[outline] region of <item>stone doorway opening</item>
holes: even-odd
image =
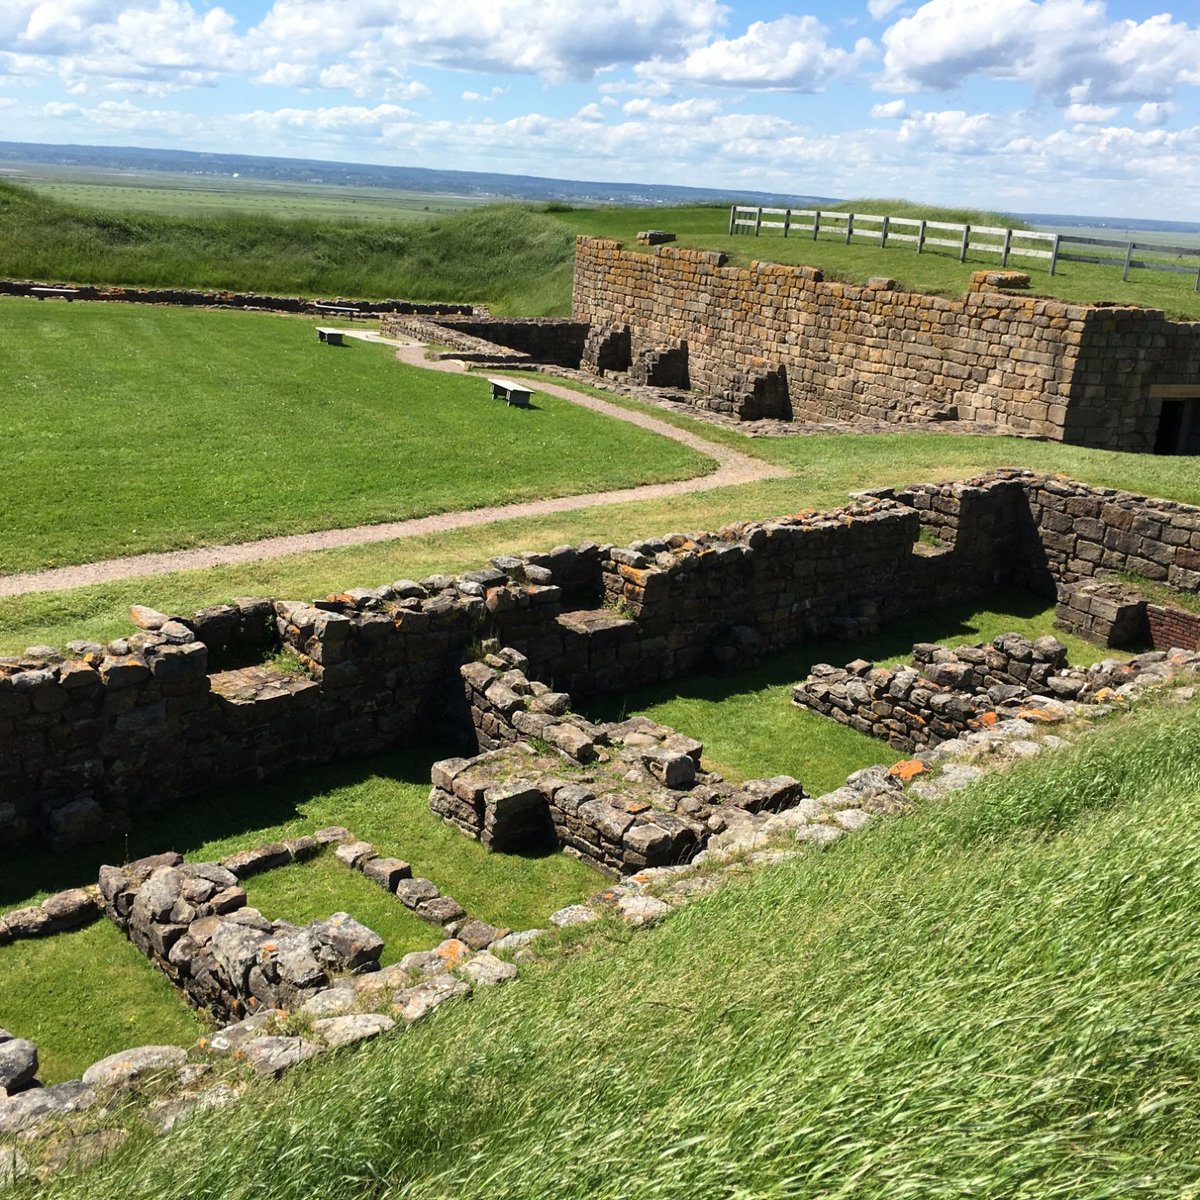
[[[1155,440],[1154,453],[1166,455],[1200,455],[1200,388],[1185,390],[1181,389],[1170,389],[1172,394],[1163,398],[1158,429]]]

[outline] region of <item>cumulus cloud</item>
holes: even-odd
[[[872,18],[876,20],[882,20],[899,7],[903,0],[868,0],[868,10]]]
[[[399,10],[393,0],[360,0],[351,7],[336,0],[276,0],[266,16],[247,36],[247,44],[263,63],[315,63],[330,55],[369,45],[394,61],[450,69],[529,74],[555,81],[591,79],[601,69],[642,62],[664,46],[679,52],[705,36],[720,23],[723,11],[716,0],[661,0],[650,6],[638,0],[613,0],[601,5],[588,0],[562,0],[551,6],[528,0],[462,0],[450,6],[437,0],[414,0]]]
[[[871,107],[869,115],[873,118],[892,118],[902,116],[905,112],[907,107],[905,99],[897,99],[890,102],[878,103]]]
[[[1134,119],[1141,125],[1147,127],[1158,127],[1166,124],[1170,116],[1179,109],[1179,105],[1169,102],[1148,102],[1140,105],[1134,114]]]
[[[510,90],[506,87],[494,86],[487,92],[483,93],[470,90],[466,90],[461,93],[461,99],[470,103],[492,103]]]
[[[1064,111],[1066,119],[1074,122],[1088,124],[1102,124],[1108,122],[1120,111],[1119,106],[1106,106],[1082,103],[1073,103],[1068,105]]]
[[[955,87],[974,75],[1024,82],[1061,102],[1104,104],[1138,99],[1151,101],[1168,99],[1180,84],[1200,82],[1200,29],[1161,13],[1138,23],[1132,20],[1108,21],[1103,0],[931,0],[884,32],[884,72],[878,86],[891,91],[943,90]]]
[[[648,77],[714,86],[807,92],[813,91],[832,78],[850,72],[875,54],[875,47],[869,39],[859,39],[851,51],[828,45],[828,29],[812,16],[785,15],[773,21],[752,23],[741,37],[718,39],[697,47],[680,60],[670,61],[661,56],[638,66],[638,73]]]

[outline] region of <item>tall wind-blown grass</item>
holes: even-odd
[[[1089,737],[1075,750],[1022,766],[944,802],[880,824],[835,847],[747,876],[644,933],[621,935],[549,966],[349,1057],[300,1069],[284,1085],[249,1096],[237,1111],[200,1116],[162,1144],[137,1143],[89,1177],[52,1184],[48,1196],[255,1197],[577,1198],[942,1197],[1184,1197],[1200,1183],[1200,714],[1195,707],[1157,711]]]

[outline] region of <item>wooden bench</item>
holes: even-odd
[[[320,342],[325,342],[330,345],[337,346],[343,345],[344,331],[337,329],[326,327],[317,327],[316,331]]]
[[[69,302],[78,295],[78,289],[67,287],[55,287],[35,286],[30,289],[32,294],[40,300],[50,297],[60,297],[65,299]]]
[[[350,306],[327,303],[313,302],[313,308],[318,312],[331,315],[336,315],[352,317],[356,317],[362,315],[358,309]]]
[[[530,403],[531,390],[522,384],[509,380],[488,377],[487,381],[491,386],[491,394],[493,398],[503,398],[508,405],[528,408]]]

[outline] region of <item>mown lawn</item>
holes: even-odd
[[[372,586],[403,577],[419,578],[434,572],[467,570],[485,563],[490,556],[589,540],[619,544],[675,530],[715,530],[728,523],[844,504],[848,493],[870,487],[962,478],[1000,466],[1023,466],[1189,503],[1200,503],[1200,471],[1197,458],[1141,455],[1094,450],[1007,437],[984,438],[958,434],[837,435],[757,439],[605,393],[609,399],[791,468],[792,477],[660,500],[636,502],[505,522],[391,542],[291,556],[257,563],[133,579],[60,592],[0,599],[0,653],[15,653],[32,644],[60,645],[75,638],[111,639],[129,632],[128,605],[139,602],[169,612],[185,613],[238,596],[259,595],[305,599],[354,586]]]
[[[0,431],[9,464],[0,521],[0,573],[156,550],[250,540],[259,536],[332,528],[689,476],[710,469],[711,461],[670,441],[535,391],[534,406],[525,411],[493,402],[485,380],[424,371],[397,363],[385,348],[352,342],[338,350],[317,342],[311,321],[251,313],[0,300],[0,379],[4,387]]]
[[[820,641],[768,656],[758,665],[733,673],[696,675],[680,682],[659,684],[596,704],[589,715],[601,720],[639,713],[676,728],[705,743],[704,765],[734,781],[785,773],[799,779],[810,794],[817,795],[841,786],[849,773],[875,763],[893,763],[905,756],[880,741],[790,703],[791,686],[805,678],[815,664],[824,662],[839,666],[859,656],[884,666],[910,661],[912,644],[928,640],[953,646],[989,640],[1002,633],[1016,632],[1032,639],[1051,633],[1067,645],[1071,663],[1085,666],[1106,657],[1125,657],[1053,628],[1054,606],[1030,594],[1016,591],[997,595],[985,606],[956,606],[894,622],[873,638],[852,642]]]
[[[942,802],[878,824],[834,847],[746,876],[643,933],[614,932],[600,945],[525,971],[522,982],[441,1011],[418,1027],[363,1047],[352,1060],[318,1061],[243,1101],[232,1138],[227,1113],[201,1115],[160,1142],[137,1138],[94,1173],[51,1181],[43,1196],[153,1195],[162,1200],[399,1197],[642,1200],[947,1197],[1083,1199],[1192,1196],[1200,1183],[1200,942],[1200,892],[1193,885],[1200,848],[1200,713],[1195,705],[1105,727],[1072,750],[1020,766]]]
[[[428,810],[429,767],[437,754],[431,750],[390,756],[359,765],[321,768],[304,777],[198,798],[168,812],[140,815],[129,838],[64,854],[35,850],[6,855],[0,871],[0,912],[35,902],[54,891],[95,882],[99,865],[174,849],[191,861],[212,861],[236,851],[339,823],[375,845],[381,853],[411,862],[414,873],[431,879],[476,917],[514,929],[544,927],[550,912],[591,895],[604,885],[604,877],[576,860],[556,852],[526,856],[495,854],[446,825]],[[48,1082],[76,1076],[94,1060],[134,1045],[154,1042],[191,1044],[203,1027],[169,985],[104,918],[84,931],[0,947],[0,1026],[38,1042]],[[300,924],[348,910],[384,938],[383,964],[394,962],[411,950],[431,948],[444,936],[439,927],[418,919],[393,896],[325,854],[313,860],[253,877],[246,882],[248,902],[269,917]]]

